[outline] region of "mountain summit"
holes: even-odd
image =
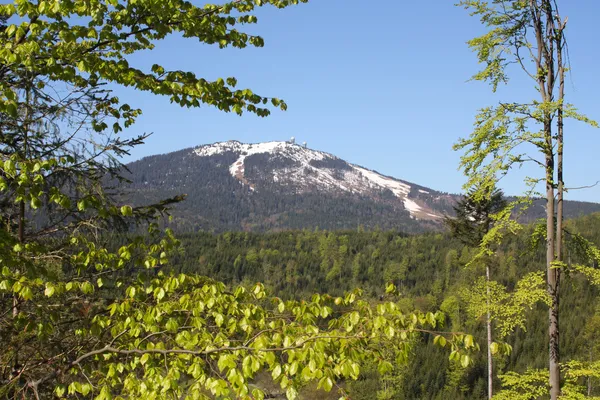
[[[428,207],[426,203],[410,196],[412,185],[406,182],[382,175],[376,172],[347,162],[331,154],[307,148],[291,141],[287,142],[279,141],[251,144],[247,144],[236,141],[229,141],[197,147],[194,151],[199,157],[209,157],[220,154],[233,153],[239,157],[229,167],[230,174],[243,184],[253,190],[265,183],[276,183],[298,194],[317,191],[322,192],[345,192],[350,194],[371,195],[389,190],[403,205],[413,218],[433,220],[441,218],[441,214]],[[419,189],[421,193],[429,195],[429,191]]]
[[[439,228],[444,214],[451,213],[457,196],[444,193],[385,175],[361,166],[350,163],[331,154],[311,149],[292,140],[248,144],[233,140],[190,148],[168,154],[146,157],[129,165],[131,184],[126,188],[134,204],[142,204],[181,194],[187,194],[187,199],[176,207],[173,213],[177,228],[189,231],[201,229],[214,231],[237,230],[270,230],[316,228],[329,229],[355,229],[360,226],[367,228],[395,229],[412,232]],[[600,205],[589,203],[578,203],[586,206],[585,213],[600,210]]]

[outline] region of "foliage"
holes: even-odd
[[[525,322],[525,312],[539,302],[549,303],[545,287],[544,277],[540,271],[527,274],[518,282],[513,292],[508,292],[504,286],[495,281],[487,281],[481,276],[471,287],[465,288],[462,292],[462,296],[467,305],[466,310],[472,317],[478,319],[484,316],[489,312],[491,320],[494,321],[500,338],[505,338],[517,328],[526,329]],[[498,351],[495,345],[491,350],[494,354]]]
[[[366,359],[379,358],[383,348],[398,348],[400,360],[406,358],[410,342],[422,327],[436,325],[436,316],[432,314],[402,314],[392,301],[372,307],[352,293],[342,298],[315,295],[311,301],[265,301],[265,292],[260,284],[249,290],[239,287],[230,293],[223,284],[184,275],[159,276],[142,285],[128,287],[128,297],[109,306],[110,314],[94,318],[88,337],[96,329],[105,333],[104,346],[81,355],[68,366],[80,368],[74,373],[76,380],[65,388],[58,386],[58,393],[92,392],[100,399],[117,390],[118,396],[139,398],[147,396],[201,398],[203,393],[226,398],[263,398],[262,390],[252,386],[252,378],[263,369],[270,371],[272,377],[291,400],[295,398],[299,387],[315,379],[324,390],[329,391],[339,379],[356,379],[360,372],[360,365]],[[379,366],[386,369],[387,361]]]
[[[261,37],[242,32],[235,27],[257,23],[257,18],[250,14],[255,8],[267,4],[281,8],[301,2],[297,0],[235,1],[219,5],[207,5],[199,7],[185,1],[158,2],[150,1],[122,2],[114,1],[102,2],[74,1],[66,2],[46,0],[24,1],[1,5],[0,14],[10,19],[15,16],[16,22],[8,26],[2,33],[2,102],[0,111],[15,117],[18,111],[17,91],[11,76],[25,71],[52,81],[63,82],[78,88],[95,87],[105,82],[112,82],[160,95],[168,96],[170,100],[182,106],[195,107],[205,104],[217,107],[220,111],[241,113],[247,110],[263,117],[269,114],[266,103],[285,110],[286,104],[278,99],[259,96],[248,89],[236,89],[236,78],[218,79],[211,82],[190,72],[180,71],[168,71],[156,64],[147,72],[130,65],[131,55],[155,47],[158,42],[174,34],[223,48],[229,46],[240,48],[251,46],[261,47],[265,44]],[[110,107],[110,112],[120,116],[132,112],[128,106]],[[99,121],[93,126],[100,131],[107,127],[105,123]],[[119,122],[111,128],[119,132],[122,127]],[[125,117],[127,126],[132,122]]]
[[[498,189],[493,190],[491,193],[483,194],[473,188],[453,207],[456,215],[452,218],[448,217],[444,221],[449,228],[453,235],[464,243],[473,247],[479,246],[483,238],[493,226],[495,221],[494,216],[506,207],[507,202],[502,191]]]
[[[526,373],[520,374],[512,372],[501,376],[502,383],[505,389],[499,392],[493,399],[506,400],[534,400],[546,398],[549,392],[548,377],[548,370],[528,370]],[[562,369],[565,376],[565,381],[562,388],[561,400],[599,399],[598,396],[585,395],[585,388],[580,384],[582,379],[591,377],[600,378],[600,364],[597,362],[590,362],[586,363],[577,361],[571,361],[563,365]]]
[[[548,380],[548,372],[543,370],[528,370],[527,372],[522,374],[514,373],[508,373],[500,377],[505,388],[510,388],[500,391],[493,399],[508,400],[533,400],[541,398],[547,395],[549,391]]]
[[[353,283],[365,282],[385,268],[387,278],[394,280],[388,293],[362,299],[357,292],[335,297],[316,295],[307,301],[270,298],[261,284],[231,287],[185,270],[185,263],[172,265],[178,256],[179,242],[170,230],[160,231],[154,222],[182,197],[174,197],[145,207],[124,203],[106,183],[125,179],[119,157],[143,142],[145,135],[123,141],[117,134],[134,123],[142,110],[120,102],[107,88],[115,83],[166,97],[183,107],[213,106],[222,111],[267,116],[272,108],[287,109],[285,102],[238,88],[234,77],[210,81],[185,71],[167,71],[158,64],[145,71],[130,65],[134,53],[152,49],[157,43],[173,34],[222,47],[263,46],[262,39],[235,28],[258,21],[251,13],[257,6],[287,7],[298,0],[237,0],[225,4],[199,7],[185,1],[91,1],[21,0],[0,6],[3,24],[0,34],[0,111],[1,117],[0,182],[0,264],[0,337],[2,341],[0,394],[4,397],[133,398],[265,398],[265,392],[252,381],[260,371],[266,371],[290,400],[297,397],[299,389],[310,380],[329,391],[342,380],[358,378],[361,364],[378,362],[378,373],[383,376],[395,368],[386,357],[390,352],[401,361],[409,361],[411,348],[421,336],[451,351],[450,358],[465,367],[475,366],[478,344],[473,334],[438,332],[444,317],[434,311],[453,279],[468,281],[457,269],[457,257],[450,257],[447,272],[440,273],[431,289],[420,267],[436,267],[444,236],[432,235],[439,247],[416,253],[418,246],[430,246],[428,241],[387,233],[367,233],[376,244],[357,236],[366,246],[362,254],[352,252],[350,237],[308,233],[292,244],[301,257],[319,260],[312,279],[342,291],[346,276],[353,276]],[[277,248],[263,252],[262,244],[241,254],[231,242],[243,236],[229,235],[214,239],[228,255],[208,266],[195,256],[193,268],[221,269],[230,280],[243,281],[262,273],[280,270],[282,256]],[[311,267],[287,258],[285,276],[278,275],[288,288],[305,277],[297,271]],[[416,248],[400,262],[390,262],[390,242],[398,249]],[[418,296],[395,299],[396,292],[414,291]],[[462,249],[460,259],[470,259],[469,251]],[[147,234],[135,235],[145,227]]]
[[[330,232],[318,230],[288,231],[266,233],[234,232],[219,234],[198,233],[181,235],[183,251],[172,259],[172,266],[179,271],[209,275],[229,283],[262,281],[269,292],[284,298],[305,298],[316,291],[339,295],[353,287],[363,287],[367,298],[374,302],[387,301],[389,297],[381,289],[391,276],[401,296],[397,302],[402,311],[409,312],[416,308],[424,312],[440,309],[445,313],[444,330],[470,333],[482,347],[485,342],[485,327],[481,319],[475,320],[467,314],[468,304],[458,294],[474,286],[474,275],[482,275],[482,263],[470,263],[475,251],[447,233],[439,234],[432,233],[410,236],[395,232],[359,230]],[[346,383],[345,387],[352,399],[371,399],[376,391],[398,399],[479,399],[485,396],[485,352],[470,354],[471,364],[465,369],[459,362],[449,361],[447,351],[431,344],[436,335],[425,335],[415,342],[406,364],[396,366],[387,374],[380,377],[375,367],[366,365],[360,370],[365,372],[356,383]],[[522,307],[525,329],[518,327],[498,344],[500,351],[505,343],[513,349],[509,355],[497,353],[494,357],[499,375],[511,371],[521,373],[530,368],[542,368],[547,362],[545,321],[548,311],[539,303],[531,309]],[[587,360],[590,341],[584,339],[584,328],[595,311],[597,289],[576,272],[563,283],[563,290],[569,294],[561,303],[563,330],[562,353],[565,360]],[[544,242],[532,242],[530,238],[537,225],[525,225],[516,236],[508,236],[497,246],[494,260],[496,280],[508,293],[512,293],[522,278],[529,274],[540,275],[539,262],[544,256]],[[584,235],[593,243],[600,243],[599,216],[595,214],[567,222],[567,230],[573,235]],[[573,264],[590,264],[589,260],[575,250],[574,243],[567,240],[567,250]],[[336,262],[341,267],[342,277],[328,282],[325,278]],[[246,254],[256,254],[256,260],[249,264]],[[495,377],[494,385],[500,389],[500,380]],[[237,258],[241,260],[237,267],[232,266]],[[530,294],[523,288],[524,300]],[[599,394],[595,386],[592,394]],[[540,295],[544,297],[542,284]]]
[[[498,177],[505,175],[512,169],[527,163],[533,163],[539,166],[543,166],[542,162],[520,150],[530,144],[544,155],[549,149],[542,131],[533,130],[532,123],[542,123],[545,115],[556,113],[559,105],[555,103],[549,105],[536,103],[532,105],[519,105],[502,103],[498,106],[485,108],[480,111],[475,120],[473,133],[467,138],[460,139],[455,146],[455,150],[464,150],[465,154],[461,158],[461,166],[468,179],[465,184],[465,188],[477,187],[481,190],[489,190],[493,188]],[[575,112],[568,108],[565,115],[572,118],[597,127],[597,123]],[[532,189],[533,193],[539,194],[533,190],[543,179],[527,178],[526,182]]]

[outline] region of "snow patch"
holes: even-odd
[[[385,177],[373,171],[369,170],[353,165],[352,165],[355,170],[359,172],[364,176],[376,186],[387,189],[391,190],[397,197],[405,197],[410,191],[411,187],[404,183],[391,178]]]
[[[412,200],[408,198],[404,198],[404,205],[407,210],[412,214],[414,214],[418,212],[422,212],[422,207]]]

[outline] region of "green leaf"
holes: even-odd
[[[65,209],[70,209],[71,207],[71,201],[68,197],[64,196],[63,195],[60,199],[59,203],[61,207],[62,207]]]
[[[297,398],[298,394],[297,390],[292,386],[290,386],[286,391],[286,396],[288,400],[294,400]]]
[[[498,352],[498,344],[496,342],[492,342],[490,345],[490,350],[493,355],[497,354]]]
[[[81,291],[85,294],[90,294],[94,292],[94,288],[92,284],[90,282],[86,281],[81,284]]]
[[[55,292],[55,286],[51,283],[46,283],[46,287],[44,293],[47,297],[51,297]]]
[[[461,358],[461,365],[465,368],[469,366],[470,362],[470,357],[467,355],[462,355]]]
[[[37,197],[33,197],[30,202],[32,210],[33,209],[37,209],[42,205],[42,201],[38,198]]]
[[[134,298],[136,294],[136,288],[135,286],[131,286],[126,289],[126,295],[130,298]]]
[[[133,211],[132,207],[128,205],[123,205],[120,210],[122,215],[125,216],[131,216],[133,215]]]
[[[440,335],[437,335],[434,339],[434,344],[436,344],[440,346],[441,347],[445,347],[447,341],[444,336]]]
[[[298,363],[297,361],[293,361],[290,365],[289,368],[288,373],[289,371],[289,375],[293,376],[294,375],[297,373],[299,364]]]
[[[18,115],[17,109],[16,105],[12,102],[11,102],[7,104],[6,105],[6,111],[12,118],[16,118]]]
[[[327,392],[331,391],[331,390],[333,387],[334,382],[333,381],[329,376],[322,378],[320,382],[320,387],[321,387]]]
[[[21,297],[26,300],[31,300],[33,297],[33,293],[30,287],[27,286],[27,287],[22,288],[20,292]]]
[[[87,200],[83,199],[79,201],[78,200],[77,207],[79,211],[84,211],[88,208],[88,204]]]
[[[81,385],[81,389],[80,390],[82,395],[87,396],[91,390],[91,386],[89,383],[85,383]]]
[[[272,372],[272,378],[273,380],[277,380],[281,374],[282,371],[281,366],[282,365],[278,365],[280,364],[276,365]]]
[[[465,347],[466,348],[470,348],[474,346],[474,342],[473,337],[472,335],[465,335],[464,341]]]
[[[393,283],[389,283],[386,287],[386,294],[392,294],[396,293],[396,287]]]
[[[58,398],[63,398],[65,393],[66,389],[64,385],[59,385],[55,388],[54,392]]]

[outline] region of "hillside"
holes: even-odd
[[[335,229],[375,228],[400,230],[406,232],[418,232],[439,229],[443,216],[452,212],[452,206],[459,197],[413,183],[384,175],[370,169],[348,162],[328,153],[311,149],[291,142],[271,142],[252,144],[229,141],[186,149],[172,153],[147,157],[128,165],[131,183],[126,189],[129,197],[137,206],[180,194],[187,194],[187,199],[175,207],[173,224],[181,231],[261,231],[310,228]],[[567,202],[566,217],[577,216],[600,210],[600,204],[577,202]],[[537,202],[529,215],[529,220],[544,214],[544,202]]]

